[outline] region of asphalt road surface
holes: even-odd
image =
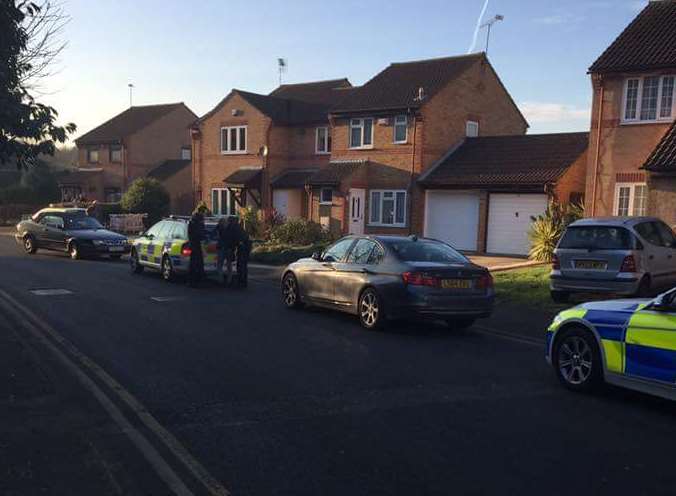
[[[57,253],[24,254],[9,236],[0,236],[0,287],[45,320],[137,398],[227,490],[236,495],[525,494],[551,495],[592,494],[673,494],[676,483],[674,466],[675,410],[673,403],[611,388],[597,396],[577,395],[562,389],[545,363],[543,347],[531,339],[512,339],[474,329],[458,332],[439,325],[408,323],[380,332],[364,332],[353,317],[321,310],[288,311],[282,306],[277,282],[254,269],[249,289],[239,292],[214,286],[201,289],[166,283],[153,273],[131,276],[125,262],[73,261]],[[542,336],[528,319],[528,309],[514,309],[510,318],[529,336]],[[37,296],[32,289],[65,289],[69,294]],[[482,323],[499,331],[507,317]]]

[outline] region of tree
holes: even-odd
[[[37,102],[30,92],[36,81],[49,75],[49,67],[65,45],[57,40],[65,20],[62,11],[48,0],[39,4],[28,0],[0,0],[0,164],[15,161],[18,168],[25,168],[34,164],[40,154],[54,155],[56,143],[64,143],[69,135],[76,131],[76,126],[72,122],[61,127],[56,124],[58,114],[55,108]]]
[[[148,213],[148,223],[153,224],[169,213],[170,197],[167,191],[159,181],[153,178],[139,178],[134,181],[121,199],[121,207],[126,211],[132,213]]]

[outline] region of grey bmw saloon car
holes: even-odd
[[[487,269],[476,265],[449,245],[432,239],[394,236],[349,236],[339,240],[324,251],[291,264],[282,272],[282,300],[289,309],[307,304],[333,308],[357,315],[363,327],[370,329],[380,328],[388,319],[415,317],[446,320],[454,328],[468,327],[478,318],[487,317],[491,314],[494,298],[493,280]]]

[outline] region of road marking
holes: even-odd
[[[73,294],[73,292],[69,290],[65,289],[59,289],[56,288],[52,289],[33,289],[28,291],[37,296],[53,296]]]
[[[47,347],[78,379],[84,387],[91,392],[119,427],[129,438],[155,470],[157,474],[177,496],[190,496],[194,494],[185,484],[167,462],[140,431],[138,431],[100,387],[85,373],[84,368],[107,386],[114,395],[133,411],[143,425],[156,435],[164,445],[205,488],[212,496],[226,496],[230,494],[187,450],[177,439],[156,420],[138,400],[98,365],[81,352],[71,343],[47,323],[0,288],[0,307],[23,323],[24,328]]]
[[[158,296],[149,298],[153,301],[160,302],[168,302],[185,300],[185,297],[181,296]]]
[[[544,339],[539,339],[525,336],[521,336],[516,334],[480,325],[475,325],[471,328],[481,333],[524,344],[530,345],[531,346],[544,348],[545,344]]]

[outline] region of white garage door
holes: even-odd
[[[425,236],[445,241],[460,250],[477,251],[477,240],[479,216],[479,198],[477,194],[466,192],[456,192],[427,190],[426,197]]]
[[[490,194],[489,199],[489,209],[487,239],[487,253],[527,255],[530,247],[530,243],[527,235],[531,222],[531,216],[535,216],[543,213],[547,206],[547,196],[542,194]]]

